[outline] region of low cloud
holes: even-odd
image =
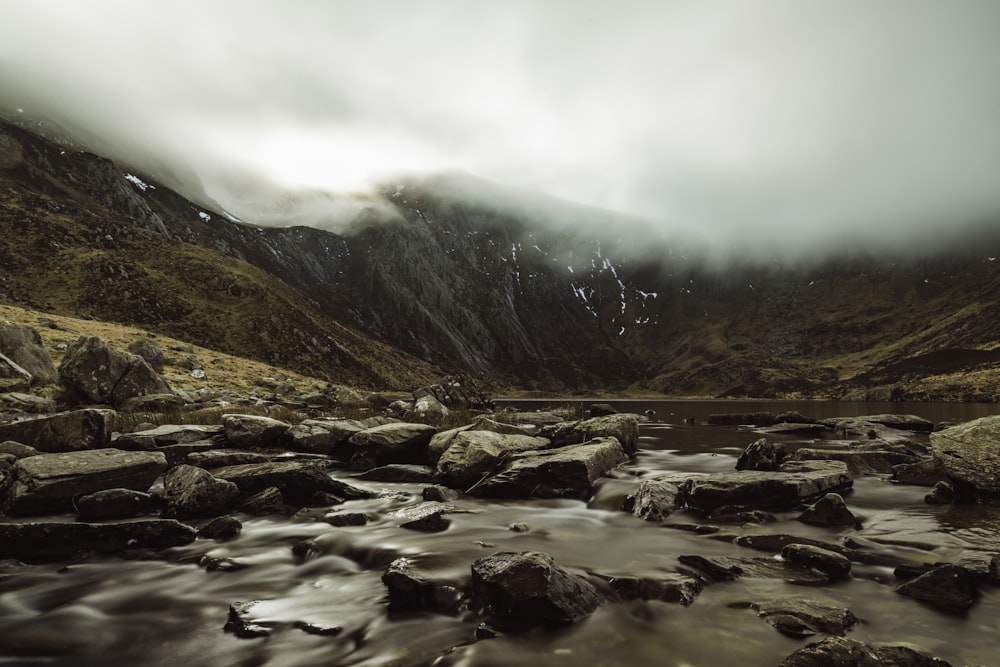
[[[459,0],[134,2],[51,0],[0,0],[0,113],[64,129],[90,150],[106,153],[245,219],[274,224],[332,224],[365,202],[374,185],[408,174],[457,171],[650,220],[666,234],[695,235],[718,247],[805,253],[843,243],[888,246],[939,239],[984,221],[1000,220],[1000,76],[1000,4],[990,0],[901,0],[818,2],[787,0],[692,2],[555,0],[490,3]]]

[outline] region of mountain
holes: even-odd
[[[215,207],[196,204],[151,177],[12,125],[0,125],[0,301],[52,312],[126,323],[344,384],[387,389],[408,389],[454,372],[491,380],[500,388],[553,392],[624,391],[707,396],[889,396],[919,399],[992,400],[999,396],[1000,340],[1000,235],[988,224],[966,244],[943,244],[932,253],[867,253],[862,250],[794,263],[776,258],[717,263],[704,259],[690,242],[665,238],[611,213],[515,191],[457,175],[390,183],[345,226],[324,225],[313,213],[310,226],[263,227],[241,222]]]

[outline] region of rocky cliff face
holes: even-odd
[[[625,251],[617,224],[608,215],[557,204],[526,208],[440,186],[441,182],[394,184],[386,188],[378,214],[340,234],[308,227],[260,228],[196,205],[167,188],[98,156],[74,151],[14,127],[0,125],[0,299],[38,308],[130,323],[343,382],[405,388],[444,372],[462,372],[522,387],[555,391],[634,388],[683,395],[840,395],[877,385],[891,386],[909,396],[993,399],[1000,391],[992,377],[1000,346],[998,237],[987,228],[974,246],[917,258],[852,256],[793,266],[776,262],[711,269],[662,240],[642,239],[643,261]],[[554,212],[564,221],[560,227],[546,224]]]

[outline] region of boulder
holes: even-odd
[[[947,474],[939,462],[932,458],[917,462],[894,465],[892,469],[892,481],[902,484],[925,486],[933,486],[938,482],[948,480]]]
[[[191,527],[170,519],[150,519],[146,520],[102,523],[59,522],[0,524],[0,558],[15,558],[22,561],[35,562],[70,559],[89,552],[111,554],[134,548],[159,550],[189,543],[195,539],[197,533]]]
[[[413,392],[414,400],[412,409],[412,413],[419,418],[434,423],[439,424],[449,413],[449,409],[431,393],[425,390],[417,390]]]
[[[789,562],[819,571],[826,575],[833,580],[844,579],[849,576],[851,568],[851,562],[844,556],[838,553],[815,546],[806,544],[789,544],[782,548],[781,552],[782,558]]]
[[[190,465],[179,465],[169,470],[164,477],[164,498],[167,504],[164,516],[176,518],[215,517],[234,511],[240,499],[240,489],[231,481],[216,478],[204,469]]]
[[[499,472],[486,478],[467,493],[482,497],[550,498],[557,497],[586,498],[593,494],[595,482],[615,467],[629,460],[616,437],[602,437],[580,445],[573,445],[547,450],[523,452],[511,455]]]
[[[654,478],[641,481],[635,491],[627,495],[622,506],[623,510],[647,521],[662,521],[674,511],[683,506],[683,495],[679,487],[673,482],[660,478]]]
[[[197,534],[198,538],[211,539],[219,541],[224,541],[235,538],[242,530],[243,525],[239,520],[234,517],[228,516],[215,518],[200,529]]]
[[[230,446],[235,447],[283,448],[291,444],[292,440],[290,433],[291,425],[286,422],[262,416],[235,414],[227,414],[222,416],[222,421],[226,440]]]
[[[110,444],[115,414],[113,410],[93,409],[82,409],[18,421],[0,425],[0,441],[12,440],[35,448],[40,451],[51,453],[104,448]]]
[[[697,579],[680,573],[667,573],[654,577],[608,577],[608,583],[611,589],[623,600],[632,600],[657,601],[681,604],[685,606],[691,605],[704,588],[704,583]]]
[[[717,473],[687,480],[681,487],[685,494],[688,507],[708,513],[723,505],[768,509],[785,509],[794,507],[803,502],[832,491],[842,491],[852,487],[853,482],[846,465],[838,461],[809,461],[805,462],[786,462],[775,472],[755,471],[744,471],[728,473]]]
[[[41,414],[54,412],[56,409],[56,403],[52,398],[20,392],[6,392],[0,394],[0,411],[5,412],[20,412],[32,414]]]
[[[368,524],[368,518],[366,514],[359,512],[331,512],[323,515],[323,521],[335,527],[358,526],[362,526]]]
[[[908,581],[903,582],[896,587],[896,592],[913,598],[939,610],[956,614],[964,613],[975,604],[979,596],[975,575],[963,567],[951,564],[941,564]]]
[[[157,497],[145,492],[121,488],[115,488],[101,491],[79,497],[76,502],[78,520],[87,522],[131,518],[147,514],[157,513],[161,507]]]
[[[9,392],[21,392],[26,391],[30,388],[33,378],[31,374],[4,354],[0,353],[0,391]]]
[[[73,502],[76,497],[111,488],[121,488],[146,491],[166,467],[166,459],[161,452],[130,452],[114,449],[101,449],[55,454],[46,454],[18,460],[11,471],[13,479],[3,503],[3,511],[13,516],[22,516],[75,510]]]
[[[848,526],[860,529],[861,523],[848,508],[842,496],[836,493],[829,493],[820,498],[797,517],[799,521],[812,525],[827,526]]]
[[[149,429],[119,435],[114,441],[114,446],[121,449],[142,450],[152,451],[166,446],[214,440],[223,434],[223,426],[197,425],[174,425],[168,424]]]
[[[0,323],[0,353],[8,358],[29,374],[32,386],[53,384],[58,380],[58,374],[50,355],[44,344],[38,331],[31,327],[16,324],[9,322]]]
[[[977,419],[930,434],[931,449],[934,459],[950,478],[960,501],[973,501],[977,499],[993,500],[1000,497],[1000,416],[995,415]]]
[[[215,477],[232,482],[237,485],[244,496],[255,494],[269,487],[277,487],[287,501],[294,504],[304,505],[309,504],[313,496],[319,492],[327,492],[337,495],[349,485],[337,485],[321,466],[316,463],[307,461],[276,461],[265,463],[245,464],[225,467],[212,471]]]
[[[880,424],[888,428],[899,430],[927,433],[933,432],[935,427],[934,423],[921,417],[914,415],[878,414],[858,417],[858,419],[877,424]]]
[[[442,454],[437,463],[437,472],[443,483],[451,487],[463,490],[468,489],[482,480],[488,475],[497,472],[499,466],[513,455],[521,452],[546,449],[550,446],[550,441],[544,438],[527,435],[510,435],[485,431],[471,430],[458,433],[453,437],[447,450]]]
[[[0,442],[0,454],[9,454],[19,459],[41,454],[36,448],[13,441],[9,440]]]
[[[558,565],[550,555],[539,552],[500,552],[477,560],[471,565],[473,594],[489,620],[505,624],[509,623],[526,626],[557,626],[569,624],[589,616],[603,601],[603,597],[594,585],[582,577],[571,573]]]
[[[770,443],[765,438],[761,438],[747,446],[738,459],[736,465],[736,470],[776,471],[787,457],[784,445],[777,443]]]
[[[287,508],[284,495],[278,487],[270,486],[245,498],[239,505],[239,509],[244,512],[256,516],[261,516],[269,514],[284,513]]]
[[[402,520],[399,527],[424,532],[440,532],[446,530],[450,524],[450,520],[444,518],[444,514],[456,511],[456,507],[448,503],[436,502],[424,502],[419,504],[402,508],[394,513],[394,517]]]
[[[554,447],[583,443],[596,438],[612,437],[617,438],[623,450],[629,456],[636,454],[638,443],[638,430],[639,416],[632,414],[612,414],[584,420],[554,424],[541,428],[537,434],[541,437],[548,438]]]
[[[455,437],[460,433],[470,431],[485,431],[499,434],[520,435],[531,435],[526,431],[516,426],[496,421],[486,417],[480,416],[474,423],[437,433],[432,437],[428,445],[428,456],[430,465],[436,465],[441,456],[448,448]]]
[[[411,483],[432,484],[437,481],[437,475],[432,467],[413,464],[389,464],[368,470],[358,475],[358,479],[397,483]]]
[[[828,605],[811,599],[799,598],[784,598],[765,602],[750,604],[751,608],[758,612],[758,616],[774,627],[783,634],[793,637],[802,637],[820,634],[843,636],[851,628],[861,622],[849,609]]]
[[[811,568],[787,561],[783,561],[766,558],[709,557],[694,555],[681,555],[677,558],[681,564],[693,569],[694,573],[707,583],[730,581],[743,577],[754,579],[778,579],[797,584],[814,585],[824,585],[830,583],[831,578],[825,574]]]
[[[791,456],[792,460],[836,460],[846,463],[850,472],[855,475],[880,474],[887,474],[892,473],[894,465],[917,463],[920,459],[916,456],[888,450],[856,450],[805,448],[800,448]]]
[[[152,394],[167,394],[172,393],[165,379],[159,375],[142,358],[130,353],[113,349],[99,337],[80,337],[68,345],[58,371],[60,383],[81,402],[107,404],[119,407],[126,399],[136,396]]]
[[[820,642],[807,645],[791,654],[781,663],[780,667],[950,667],[949,663],[905,645],[881,645],[875,646],[842,637],[828,637]]]
[[[367,460],[374,461],[377,466],[392,463],[412,463],[425,464],[428,460],[428,445],[432,436],[438,431],[433,427],[425,424],[405,423],[393,423],[373,427],[356,433],[347,440],[355,449],[355,454]]]
[[[398,558],[390,563],[381,579],[388,592],[390,611],[426,611],[434,613],[454,614],[460,611],[463,597],[461,587],[452,583],[435,581],[418,571],[412,560],[408,558]]]
[[[337,445],[344,441],[349,435],[361,430],[360,426],[345,436],[340,432],[335,432],[331,423],[317,420],[304,420],[300,423],[293,425],[288,432],[291,440],[289,447],[297,451],[326,455],[331,455]]]
[[[140,357],[149,365],[159,372],[166,363],[166,357],[162,349],[155,343],[148,339],[139,339],[129,344],[126,348],[128,352]]]
[[[597,417],[615,414],[617,414],[618,410],[608,403],[592,403],[589,408],[588,411],[591,417]]]

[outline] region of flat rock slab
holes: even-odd
[[[276,487],[289,503],[307,504],[317,492],[337,493],[337,488],[332,480],[322,467],[315,463],[304,461],[278,461],[280,462],[259,463],[229,466],[217,469],[212,472],[215,477],[235,483],[244,496],[252,495],[271,487]]]
[[[114,446],[121,449],[144,450],[152,450],[169,445],[186,444],[212,439],[223,434],[224,430],[222,426],[198,425],[163,425],[155,428],[121,435],[113,442]]]
[[[743,471],[727,473],[720,473],[689,479],[683,487],[688,507],[708,513],[724,505],[743,507],[771,509],[788,509],[829,492],[838,492],[851,488],[853,484],[847,465],[839,461],[796,461],[783,463],[777,471]]]
[[[110,444],[115,411],[102,409],[82,409],[0,425],[0,441],[11,440],[34,447],[40,451],[52,453],[104,448]]]
[[[195,539],[196,531],[189,526],[170,519],[152,519],[148,520],[104,523],[62,522],[0,524],[0,558],[13,558],[24,561],[33,562],[69,559],[81,553],[91,552],[110,554],[133,548],[154,549],[158,550],[189,543]]]
[[[374,427],[354,434],[348,440],[364,458],[369,458],[379,465],[394,463],[413,463],[422,464],[428,462],[428,444],[438,429],[425,424],[407,423],[394,423]]]
[[[625,453],[630,456],[635,454],[637,450],[639,417],[634,414],[623,413],[606,415],[579,421],[567,422],[544,427],[539,431],[538,435],[551,440],[553,448],[573,444],[580,444],[597,438],[612,437],[617,438]]]
[[[822,634],[842,636],[851,628],[861,621],[848,609],[822,603],[815,600],[802,598],[786,598],[764,602],[753,603],[749,606],[758,612],[758,616],[787,636],[800,637]]]
[[[791,457],[795,460],[832,460],[841,461],[847,464],[850,472],[856,475],[879,474],[891,474],[895,465],[916,463],[920,460],[917,456],[888,450],[858,450],[807,448],[799,448]]]
[[[949,477],[961,486],[971,489],[972,493],[990,496],[1000,496],[1000,416],[989,416],[954,426],[931,434],[930,439],[933,457]]]
[[[826,585],[832,580],[824,574],[811,569],[788,562],[765,558],[708,557],[682,555],[678,557],[679,562],[691,568],[704,580],[709,583],[735,580],[742,577],[756,579],[779,579],[797,584],[814,585]]]
[[[114,449],[100,449],[56,454],[45,454],[18,460],[12,470],[13,481],[3,502],[3,512],[15,516],[74,511],[73,498],[112,488],[121,488],[146,491],[167,466],[166,457],[161,452],[131,452]]]

